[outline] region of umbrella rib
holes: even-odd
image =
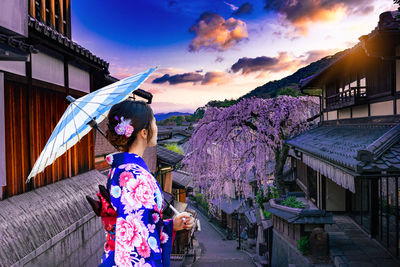
[[[66,132],[64,129],[63,136],[63,145],[65,143],[66,146],[67,144],[65,140],[65,132]],[[66,117],[71,113],[72,108],[68,109],[68,115]],[[65,122],[66,124],[66,119]]]
[[[75,119],[73,119],[74,124],[76,133],[77,133],[78,140],[80,143],[80,139],[77,127],[76,126]],[[75,118],[76,114],[75,116],[74,108],[73,110],[72,108],[73,118]]]
[[[45,160],[43,171],[46,166],[48,160],[52,154],[52,152],[54,148],[54,146],[58,137],[58,135],[62,127],[61,128],[61,124],[60,126],[57,133],[56,138],[54,140],[52,150],[49,157],[47,157],[46,162]],[[39,169],[43,160],[43,156],[40,161],[38,167],[39,165]],[[64,113],[61,119],[63,119],[65,122],[65,117],[66,113]]]
[[[83,109],[77,105],[75,104],[77,103],[73,102],[71,103],[73,104],[82,111],[89,117],[89,119],[93,120],[95,119],[90,116],[92,115],[90,115]],[[89,101],[88,103],[90,103]]]
[[[116,95],[114,94],[119,95],[123,93],[118,92],[108,93],[100,92],[103,94],[98,94],[94,95],[97,97],[98,96],[104,96],[107,95],[105,96],[112,95]]]
[[[96,104],[105,106],[109,106],[111,105],[107,105],[102,103],[89,101],[82,101],[78,99],[79,100],[74,101],[80,103],[87,103],[91,104],[89,103]]]

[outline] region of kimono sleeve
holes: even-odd
[[[122,171],[113,178],[110,189],[111,201],[117,212],[115,249],[115,263],[119,266],[133,266],[137,263],[142,263],[150,259],[151,249],[158,249],[153,246],[150,248],[149,243],[153,244],[154,238],[150,236],[150,232],[147,225],[149,214],[155,203],[154,198],[154,190],[146,181],[142,176],[130,171]]]
[[[162,223],[162,229],[160,239],[161,243],[162,255],[163,265],[165,266],[169,266],[172,247],[175,236],[176,231],[173,231],[173,221],[174,220],[171,219],[167,220],[163,220]]]

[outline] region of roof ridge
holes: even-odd
[[[28,16],[28,27],[31,28],[37,32],[42,34],[55,41],[63,45],[65,48],[75,52],[75,53],[89,61],[94,63],[108,70],[109,64],[108,62],[102,59],[94,54],[90,51],[66,36],[60,33],[55,29],[49,26],[35,18],[29,15]]]
[[[364,149],[359,150],[357,153],[356,159],[360,161],[367,162],[371,162],[376,160],[387,150],[395,143],[399,141],[400,141],[400,124],[398,124],[390,129],[385,133]]]

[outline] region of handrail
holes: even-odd
[[[345,95],[347,96],[349,92],[351,97],[352,96],[353,96],[352,92],[357,92],[357,94],[353,94],[361,97],[367,96],[366,95],[366,91],[367,87],[365,86],[359,87],[352,87],[336,94],[329,96],[326,97],[326,99],[331,99],[341,95]],[[361,92],[361,89],[365,89],[365,92]]]

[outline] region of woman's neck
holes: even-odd
[[[147,144],[140,142],[134,142],[130,147],[128,150],[129,153],[133,153],[139,155],[141,157],[143,157],[144,152],[147,146]]]

